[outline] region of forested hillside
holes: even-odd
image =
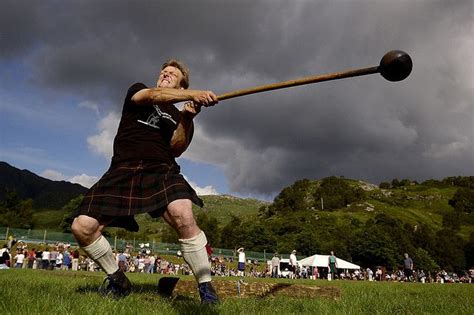
[[[319,181],[301,180],[282,190],[271,205],[260,207],[258,214],[254,218],[246,219],[235,218],[221,229],[221,247],[227,247],[235,243],[257,251],[267,251],[289,252],[295,248],[302,257],[317,253],[328,253],[333,249],[339,257],[345,258],[363,266],[373,266],[382,265],[391,268],[397,268],[405,251],[416,260],[418,269],[433,270],[440,268],[451,270],[462,270],[474,265],[473,255],[474,241],[474,177],[466,177],[448,178],[442,181],[430,181],[420,184],[406,180],[380,184],[382,188],[355,180],[332,177]]]
[[[341,257],[364,266],[382,265],[391,268],[397,268],[404,253],[408,253],[415,259],[417,267],[430,271],[442,268],[449,270],[463,270],[474,265],[474,177],[447,178],[441,181],[430,180],[420,184],[407,180],[397,180],[377,186],[355,180],[331,177],[319,181],[303,179],[282,190],[272,203],[268,203],[228,196],[203,196],[206,206],[205,210],[195,209],[198,224],[206,233],[208,240],[214,247],[225,248],[244,247],[251,251],[288,253],[296,249],[301,258],[316,253],[326,254],[333,250]],[[146,215],[140,215],[137,219],[141,227],[138,237],[171,242],[177,242],[177,235],[160,220],[152,220]],[[130,238],[132,234],[116,229],[108,229],[109,233]]]
[[[9,193],[13,193],[22,200],[31,199],[32,205],[35,209],[41,209],[45,208],[52,209],[61,209],[68,201],[77,196],[86,192],[88,189],[80,185],[64,181],[53,181],[39,176],[27,170],[21,170],[14,167],[5,162],[0,162],[0,202],[5,201]]]
[[[459,271],[474,266],[474,176],[468,177],[451,177],[440,180],[430,180],[420,183],[406,179],[402,180],[395,179],[388,183],[382,183],[378,186],[356,180],[333,177],[317,180],[302,179],[283,189],[271,203],[252,199],[244,199],[231,196],[202,196],[205,203],[205,209],[194,208],[199,226],[205,231],[211,246],[222,248],[244,247],[252,251],[289,253],[295,248],[301,258],[317,253],[326,254],[334,250],[337,256],[364,266],[382,265],[391,268],[397,268],[405,251],[415,260],[418,268],[433,270],[440,268]],[[58,210],[53,206],[42,205],[41,209],[30,199],[23,199],[16,191],[7,191],[0,202],[0,225],[36,229],[45,229],[68,232],[72,218],[71,213],[82,199],[82,195],[77,195]],[[105,234],[126,239],[154,240],[158,242],[177,242],[177,235],[159,219],[151,219],[146,213],[136,216],[141,230],[135,234],[115,228],[107,228]]]

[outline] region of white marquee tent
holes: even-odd
[[[303,266],[305,266],[328,267],[329,255],[316,255],[318,254],[299,260],[299,264]],[[336,257],[336,264],[338,269],[360,269],[360,266]]]

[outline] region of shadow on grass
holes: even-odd
[[[156,284],[132,284],[132,294],[155,294],[160,297],[167,298],[171,299],[171,291],[168,295],[166,292],[160,292]],[[101,285],[93,284],[85,284],[87,285],[79,286],[75,291],[78,293],[82,294],[95,293],[99,294]]]
[[[167,302],[175,309],[178,314],[219,314],[217,307],[206,305],[202,305],[198,299],[192,297],[181,295],[171,295],[177,282],[172,279],[165,280],[165,284],[161,283],[161,287],[153,284],[133,284],[131,295],[142,295],[145,300],[153,300],[156,298]],[[95,294],[100,295],[99,291],[100,285],[87,284],[89,285],[79,286],[75,291],[81,294]]]

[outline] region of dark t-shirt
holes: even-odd
[[[112,160],[114,162],[118,162],[136,160],[152,160],[161,163],[172,164],[176,164],[175,159],[171,154],[170,149],[170,141],[180,119],[181,113],[174,105],[157,105],[149,106],[137,105],[131,101],[132,96],[139,91],[148,88],[142,83],[134,83],[128,90],[123,106],[122,115],[117,134],[114,140],[114,154]]]
[[[413,263],[412,259],[409,257],[407,258],[405,258],[404,261],[404,268],[407,269],[411,269],[411,267]]]
[[[6,251],[5,250],[2,254],[1,256],[0,254],[0,264],[5,264],[6,262],[6,261],[10,260],[10,256],[8,252]]]

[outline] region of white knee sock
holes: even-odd
[[[208,256],[207,251],[205,247],[207,243],[206,236],[202,230],[198,235],[192,238],[188,239],[179,239],[184,260],[188,263],[198,283],[208,282],[211,281],[210,265]]]
[[[92,260],[98,264],[107,274],[112,274],[118,270],[118,265],[115,258],[110,245],[106,238],[101,235],[98,239],[91,244],[82,248]]]

